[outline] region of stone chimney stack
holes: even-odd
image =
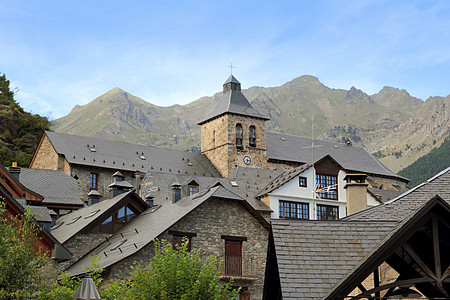
[[[108,186],[113,190],[113,197],[115,197],[120,194],[125,192],[133,188],[134,188],[134,186],[128,182],[123,180],[124,176],[118,171],[113,174],[114,182]]]
[[[20,174],[21,172],[21,168],[17,166],[17,162],[12,162],[11,168],[10,166],[8,169],[9,173],[18,181],[19,181]]]
[[[145,195],[145,200],[150,207],[153,207],[154,205],[154,201],[155,195],[154,197],[153,193],[150,192]]]
[[[174,203],[181,199],[181,184],[176,181],[171,185],[172,189],[172,202]]]
[[[346,182],[344,189],[346,189],[347,197],[347,215],[353,214],[363,210],[367,208],[367,189],[368,183],[366,183],[367,174],[348,174],[343,178]]]
[[[99,202],[99,201],[102,196],[97,190],[92,190],[88,193],[87,198],[89,203],[87,204],[92,205]]]

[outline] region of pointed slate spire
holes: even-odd
[[[207,117],[197,124],[200,125],[216,117],[218,117],[224,114],[229,113],[235,114],[268,120],[268,118],[259,112],[255,109],[241,92],[241,85],[239,81],[231,74],[223,85],[223,94],[215,107]]]

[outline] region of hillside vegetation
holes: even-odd
[[[411,188],[431,178],[446,168],[450,167],[450,136],[437,148],[433,149],[430,153],[420,158],[416,161],[398,173],[400,175],[410,179],[410,183],[407,186]]]
[[[349,90],[328,88],[315,77],[304,75],[277,87],[252,87],[242,91],[256,109],[270,118],[267,124],[267,130],[305,136],[311,136],[311,120],[313,115],[315,136],[326,140],[341,141],[349,137],[353,143],[364,147],[395,171],[402,169],[441,144],[449,133],[450,97],[431,97],[425,101],[412,97],[404,90],[385,86],[378,94],[369,95],[354,87]],[[220,97],[221,92],[209,97],[204,97],[185,105],[175,105],[167,107],[161,107],[151,104],[120,89],[115,88],[83,106],[76,106],[68,115],[53,122],[52,129],[57,132],[96,137],[188,151],[199,151],[200,141],[200,127],[196,124],[213,109]]]
[[[6,166],[10,166],[13,161],[17,162],[19,166],[27,167],[31,160],[35,150],[45,129],[49,131],[50,123],[46,117],[42,117],[36,114],[34,115],[24,111],[14,99],[14,93],[10,88],[10,84],[5,75],[0,75],[0,163]]]

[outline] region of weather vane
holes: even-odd
[[[231,76],[232,74],[232,69],[235,68],[237,68],[233,66],[231,62],[230,66],[227,67],[229,67],[231,71]]]

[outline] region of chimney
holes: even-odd
[[[11,168],[10,166],[8,169],[9,173],[18,181],[19,181],[20,174],[21,172],[21,168],[17,166],[17,162],[12,162]]]
[[[368,183],[366,183],[367,174],[348,174],[343,178],[346,182],[344,189],[346,189],[347,201],[347,215],[353,214],[363,210],[367,208],[367,189]]]
[[[125,192],[133,188],[134,186],[128,182],[123,180],[124,176],[118,171],[113,174],[113,179],[114,177],[113,183],[109,185],[113,192],[113,197],[117,197],[116,196]]]
[[[100,202],[100,198],[103,196],[96,190],[91,190],[88,194],[87,196],[89,204],[90,205],[96,204],[96,203]]]
[[[154,205],[154,201],[155,195],[154,197],[153,193],[150,192],[145,195],[145,200],[150,207],[153,207]]]
[[[174,203],[181,199],[181,184],[176,181],[171,185],[172,189],[172,202]]]

